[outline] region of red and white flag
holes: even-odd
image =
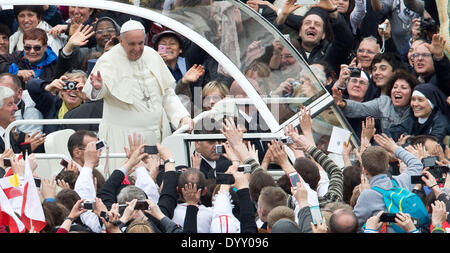
[[[21,219],[25,226],[29,231],[33,228],[34,231],[38,233],[44,228],[46,224],[45,217],[39,195],[36,187],[31,168],[30,163],[26,155],[25,164],[25,173],[24,171],[25,184],[23,194],[23,199],[21,215]]]
[[[0,225],[4,225],[9,227],[10,234],[11,233],[21,233],[25,232],[25,227],[21,220],[20,220],[14,212],[12,207],[11,206],[7,197],[2,189],[0,189]]]
[[[22,190],[20,186],[19,185],[19,180],[17,174],[13,173],[11,176],[7,176],[2,178],[0,178],[0,187],[3,191],[11,206],[16,213],[21,213],[22,203]]]

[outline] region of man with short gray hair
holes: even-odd
[[[14,91],[14,103],[17,105],[18,109],[15,114],[15,120],[30,119],[43,119],[43,116],[41,112],[35,108],[35,104],[29,95],[27,90],[24,91],[21,86],[22,85],[20,79],[16,76],[10,73],[2,73],[0,76],[0,86],[7,87]],[[16,131],[27,133],[31,135],[37,131],[42,132],[43,126],[41,125],[19,125],[16,127]]]
[[[15,121],[15,113],[18,109],[16,104],[14,102],[14,91],[7,87],[0,86],[0,138],[1,136],[0,143],[0,153],[3,153],[5,150],[5,130],[11,122]],[[15,153],[20,153],[20,148],[14,140],[12,133],[10,131],[10,141],[11,147]]]

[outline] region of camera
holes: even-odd
[[[225,150],[223,145],[216,145],[215,149],[217,154],[221,154],[225,153]]]
[[[85,201],[82,203],[82,207],[85,209],[90,210],[94,210],[95,208],[95,202],[89,201]]]
[[[77,89],[76,86],[78,82],[74,81],[65,81],[65,86],[62,88],[65,90],[75,90]]]
[[[380,24],[378,27],[378,29],[381,29],[382,31],[386,31],[387,26],[386,23],[382,23],[384,24]]]
[[[421,161],[424,167],[432,167],[436,166],[436,161],[438,160],[438,156],[428,156],[430,157],[426,157],[421,160],[423,161]]]
[[[357,77],[357,78],[361,77],[361,69],[352,67],[347,68],[350,70],[350,77]]]
[[[106,145],[105,141],[104,140],[100,140],[96,143],[96,147],[97,151],[99,149],[103,149]]]
[[[437,30],[437,26],[435,21],[431,18],[421,18],[420,21],[420,30],[423,32],[428,32],[426,31],[435,32]]]
[[[244,165],[239,165],[238,170],[240,172],[247,173],[251,173],[251,165],[249,164],[242,164]]]
[[[292,144],[294,143],[292,137],[290,136],[285,136],[287,137],[283,137],[279,140],[284,144]]]
[[[429,167],[429,171],[431,175],[433,175],[434,178],[440,178],[446,173],[450,170],[449,169],[447,166],[438,166],[436,165],[436,161],[438,161],[438,156],[428,156],[430,157],[426,157],[421,160],[424,167]]]
[[[158,154],[158,151],[156,146],[144,146],[144,153],[151,154],[151,155],[156,154]]]
[[[292,81],[289,83],[293,86],[293,90],[297,89],[298,87],[298,85],[299,87],[301,83],[297,81]]]

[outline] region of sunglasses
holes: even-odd
[[[42,47],[43,46],[36,45],[38,46],[24,46],[24,50],[27,51],[31,51],[31,49],[32,49],[37,52],[40,51],[41,51]]]

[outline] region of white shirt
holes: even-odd
[[[143,190],[146,194],[149,200],[150,200],[154,203],[158,203],[158,201],[160,196],[159,192],[159,188],[158,186],[151,177],[145,167],[140,167],[135,170],[136,175],[136,179],[135,186]]]
[[[96,194],[95,186],[93,180],[93,172],[92,174],[93,169],[85,166],[81,168],[80,173],[76,181],[74,189],[77,192],[81,199],[84,199],[88,201],[95,202]],[[90,228],[93,232],[100,233],[102,229],[98,219],[98,216],[90,210],[81,214],[80,217],[83,223]]]
[[[213,211],[211,207],[207,207],[203,205],[201,205],[197,208],[199,208],[197,215],[197,232],[200,233],[210,233],[210,229],[213,216]],[[178,204],[174,211],[174,215],[172,219],[173,222],[182,227],[183,227],[185,219],[186,214],[187,204],[185,203],[182,203]]]

